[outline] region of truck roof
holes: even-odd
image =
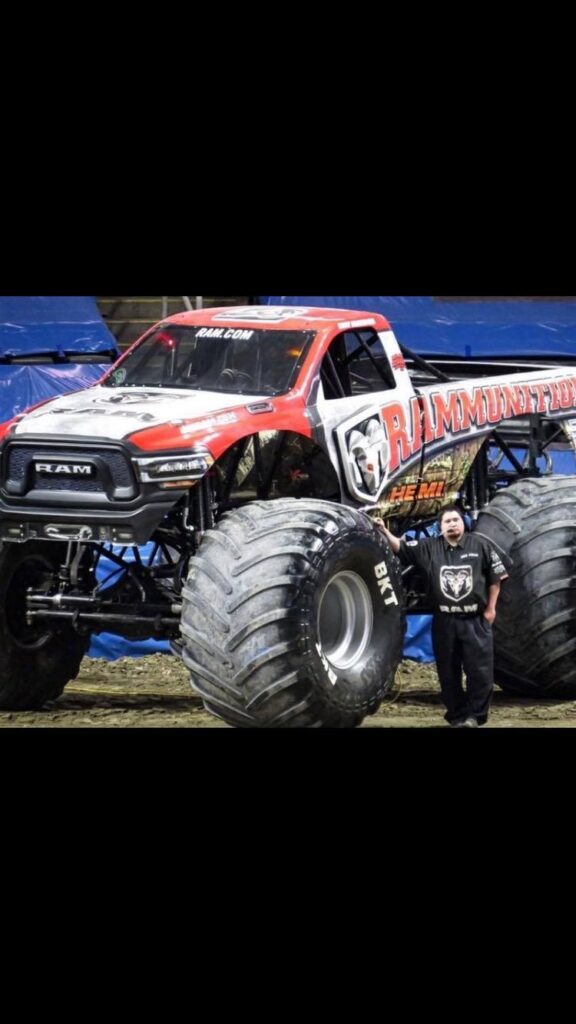
[[[241,307],[222,307],[200,310],[188,311],[166,318],[163,323],[175,323],[193,326],[230,326],[290,330],[318,329],[336,326],[343,330],[351,328],[373,327],[377,330],[390,330],[389,322],[380,314],[355,310],[327,309],[322,307],[286,306],[243,306]]]

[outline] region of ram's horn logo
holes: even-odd
[[[348,439],[348,449],[355,483],[374,497],[380,492],[386,475],[389,451],[382,424],[377,419],[370,419],[363,430],[357,429],[352,430]]]
[[[89,464],[58,463],[54,462],[49,462],[45,463],[39,462],[34,463],[37,472],[45,474],[76,476],[92,476],[94,473],[94,467]]]
[[[466,566],[458,568],[442,566],[440,574],[440,584],[442,592],[447,599],[454,601],[460,601],[467,597],[472,593],[473,583],[472,566]]]
[[[270,306],[268,307],[235,307],[229,312],[221,313],[214,316],[214,322],[229,321],[252,321],[275,322],[306,316],[309,312],[309,307],[286,307]]]

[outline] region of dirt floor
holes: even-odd
[[[68,685],[64,694],[40,712],[0,712],[0,728],[112,728],[229,728],[225,724],[204,711],[201,701],[190,689],[187,671],[178,659],[170,655],[156,654],[137,659],[123,658],[111,663],[101,659],[84,659],[78,678]],[[395,687],[376,715],[366,719],[361,728],[445,728],[434,665],[421,665],[404,660],[399,670]],[[509,728],[576,727],[576,701],[533,700],[509,697],[496,688],[491,717],[487,728]]]

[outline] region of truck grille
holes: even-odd
[[[137,495],[136,482],[128,456],[120,450],[102,448],[86,450],[13,444],[8,447],[5,466],[6,493],[23,497],[31,491],[45,491],[81,494],[103,494],[111,500],[129,500]],[[86,474],[75,475],[73,467],[78,466],[90,467]],[[54,466],[54,471],[47,471],[45,466]],[[68,473],[64,467],[72,467]]]

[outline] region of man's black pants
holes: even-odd
[[[435,613],[432,626],[432,640],[443,701],[447,709],[446,720],[451,723],[473,716],[481,725],[487,721],[493,688],[493,643],[492,628],[482,615],[468,618],[446,613]],[[462,669],[466,676],[466,692],[462,682]]]

